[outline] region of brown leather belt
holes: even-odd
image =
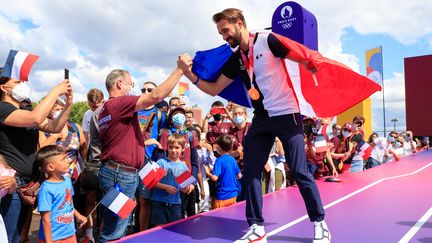
[[[114,161],[110,160],[105,160],[107,161],[103,161],[104,165],[105,165],[113,169],[117,170],[117,169],[122,171],[131,172],[137,173],[139,171],[136,168],[123,165],[120,164]]]

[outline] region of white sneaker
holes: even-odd
[[[238,240],[237,240],[233,243],[267,243],[267,239],[266,234],[264,228],[264,226],[260,226],[256,224],[252,224],[254,225],[250,226],[246,234]]]
[[[314,236],[313,243],[330,243],[331,235],[328,229],[328,227],[324,220],[320,222],[315,221],[313,222],[314,226]]]

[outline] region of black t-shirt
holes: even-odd
[[[241,53],[240,54],[240,48],[235,52],[234,52],[225,64],[222,70],[222,74],[231,79],[235,79],[239,74],[243,82],[243,83],[248,90],[251,88],[250,79],[246,68],[245,68]],[[289,50],[284,44],[279,41],[276,36],[271,33],[268,36],[267,40],[269,48],[275,57],[284,58],[288,55]],[[266,111],[262,102],[264,97],[260,90],[260,89],[255,80],[255,73],[253,83],[255,88],[259,91],[261,97],[257,100],[251,100],[253,106],[255,110],[255,114],[260,115],[268,115]],[[258,35],[255,35],[254,44],[256,41]]]
[[[9,165],[16,170],[18,175],[30,181],[32,175],[33,167],[36,157],[37,147],[39,135],[37,127],[25,128],[8,126],[3,124],[4,120],[13,112],[18,109],[11,104],[4,102],[0,102],[0,154],[4,156]]]

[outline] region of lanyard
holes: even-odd
[[[251,86],[255,88],[253,82],[253,78],[254,62],[253,47],[255,34],[249,33],[249,49],[248,54],[249,58],[247,58],[245,53],[240,48],[240,52],[242,56],[243,61],[248,72],[250,78]]]

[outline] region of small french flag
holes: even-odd
[[[24,52],[14,50],[10,50],[9,55],[4,66],[3,72],[2,72],[1,76],[6,77],[14,78],[15,79],[24,81],[28,81],[29,73],[34,63],[38,60],[39,56]]]
[[[272,171],[275,167],[275,165],[272,159],[270,157],[264,167],[267,172],[268,172]]]
[[[188,170],[183,173],[175,178],[176,181],[179,185],[181,189],[183,189],[187,187],[191,184],[195,182],[196,180],[191,174],[189,170]]]
[[[132,200],[124,194],[113,187],[102,199],[100,203],[107,207],[109,209],[123,219],[126,219],[130,214],[135,207],[136,206],[136,202]]]
[[[326,152],[327,150],[327,142],[324,136],[322,135],[317,135],[314,140],[314,147],[316,148],[316,152],[318,153],[322,152]]]
[[[74,169],[73,167],[72,177],[74,181],[78,180],[78,178],[82,171],[82,169],[79,162],[77,161],[75,164]]]
[[[357,152],[362,156],[363,160],[365,160],[369,158],[373,149],[370,145],[363,140],[358,144],[358,147]]]
[[[165,175],[165,170],[156,163],[152,161],[149,161],[138,173],[146,189],[152,189]]]

